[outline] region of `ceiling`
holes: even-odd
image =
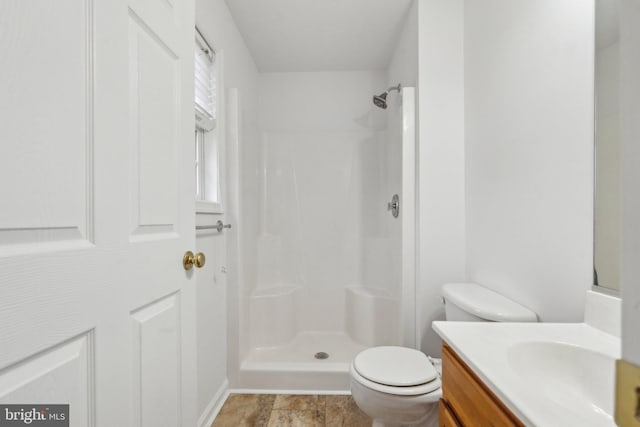
[[[412,0],[226,0],[229,9],[260,71],[265,72],[288,71],[323,71],[385,69],[388,64]]]

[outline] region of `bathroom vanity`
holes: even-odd
[[[474,373],[448,345],[444,344],[442,353],[443,373],[442,377],[443,391],[443,396],[439,404],[439,427],[456,427],[486,425],[497,426],[525,426]]]
[[[620,338],[590,325],[590,310],[587,303],[586,323],[525,323],[433,322],[434,330],[444,339],[442,373],[443,395],[440,405],[440,426],[548,426],[615,427],[613,416],[615,360],[620,357]]]

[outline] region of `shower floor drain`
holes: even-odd
[[[319,352],[314,355],[314,357],[317,359],[327,359],[329,358],[329,354],[325,352]]]

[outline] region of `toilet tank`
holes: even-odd
[[[482,321],[505,322],[537,322],[538,318],[535,312],[493,291],[475,283],[448,283],[441,288],[445,304],[445,313],[447,321]]]

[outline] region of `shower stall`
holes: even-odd
[[[415,89],[395,85],[381,95],[375,95],[389,86],[386,73],[379,71],[265,73],[261,75],[259,118],[245,118],[240,105],[229,109],[229,133],[243,136],[238,152],[238,197],[239,215],[237,253],[239,271],[236,308],[230,312],[237,322],[237,342],[232,344],[237,352],[236,381],[239,389],[346,391],[349,387],[348,369],[352,358],[364,348],[380,345],[415,345]]]

